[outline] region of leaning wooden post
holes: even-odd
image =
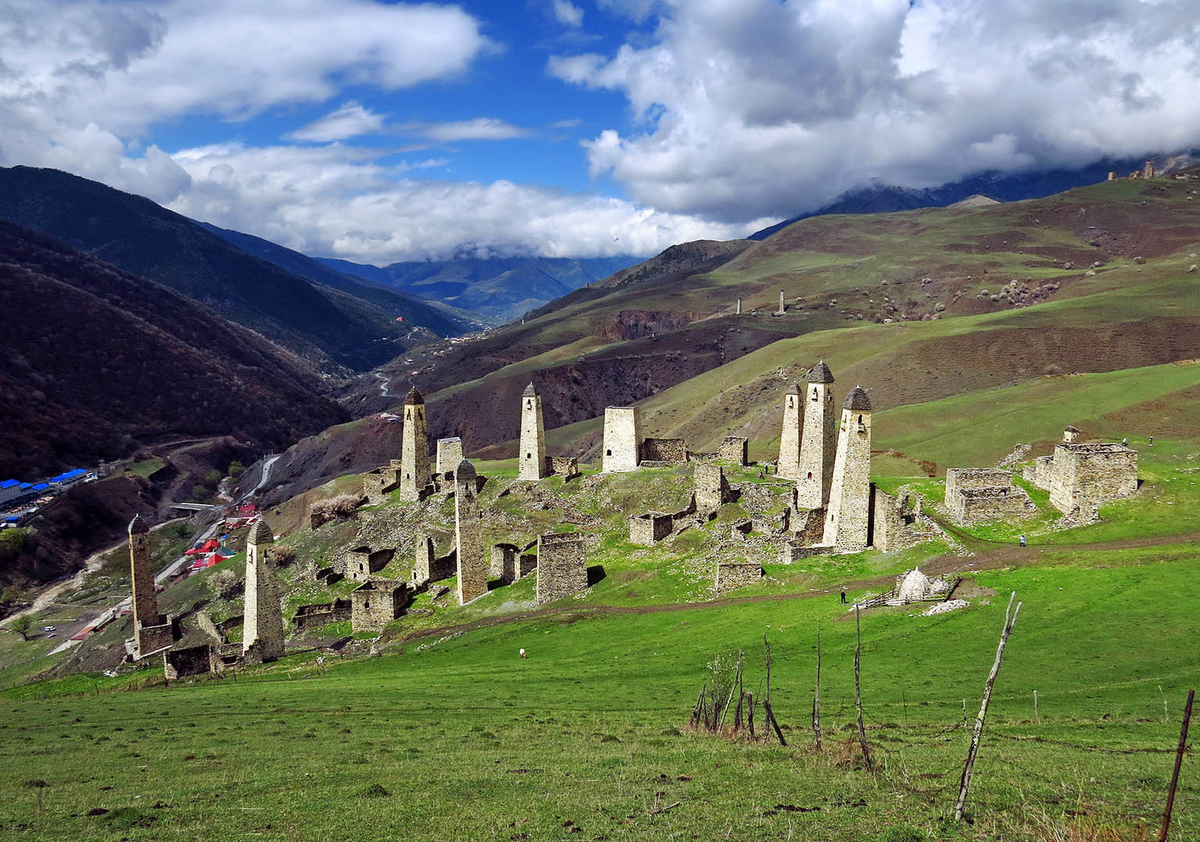
[[[812,722],[817,752],[823,751],[820,721],[820,695],[821,661],[822,655],[819,626],[817,630],[816,653],[816,677],[814,691]]]
[[[866,739],[862,710],[860,671],[861,638],[860,609],[856,602],[855,608],[856,614],[856,626],[857,640],[854,659],[854,667],[856,691],[856,700],[857,722],[861,749],[863,753],[865,766],[868,771],[874,771]]]
[[[1000,668],[1006,644],[1023,603],[1017,603],[1015,612],[1012,610],[1016,592],[1012,592],[1006,611],[1004,626],[993,665],[986,683],[980,710],[976,720],[970,744],[968,755],[960,783],[960,790],[955,811],[955,821],[961,821],[965,804],[968,794],[975,760],[977,755],[992,690]]]
[[[1162,825],[1157,842],[1166,842],[1172,815],[1173,803],[1175,797],[1183,756],[1186,749],[1189,726],[1195,693],[1194,688],[1188,694],[1174,768]]]

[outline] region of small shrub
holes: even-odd
[[[329,517],[346,518],[353,514],[359,503],[358,498],[352,495],[341,495],[334,497],[320,500],[312,504],[311,512]]]
[[[358,792],[358,796],[369,798],[389,797],[391,793],[378,783],[372,783]]]

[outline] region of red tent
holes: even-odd
[[[219,548],[219,542],[215,539],[210,539],[204,543],[200,549],[203,552],[213,552]]]
[[[203,562],[205,568],[214,566],[225,560],[225,558],[218,554],[214,553],[206,558]]]
[[[203,554],[204,550],[197,546],[188,549],[184,554],[187,555],[198,555]]]

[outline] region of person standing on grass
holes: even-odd
[[[841,599],[841,604],[847,604],[847,595],[845,590],[842,590],[840,595]]]
[[[1019,543],[1022,548],[1026,547],[1026,537],[1022,534],[1019,538]]]

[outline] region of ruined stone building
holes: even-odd
[[[247,537],[243,637],[243,657],[248,661],[270,662],[284,655],[284,632],[281,601],[273,563],[269,555],[275,538],[265,520],[260,519],[251,528]]]
[[[819,508],[828,504],[838,443],[837,413],[833,389],[834,377],[822,359],[809,372],[803,411],[803,431],[801,439],[799,462],[795,478],[797,486],[797,506],[812,509]]]
[[[509,543],[497,543],[492,546],[490,572],[491,578],[498,578],[508,584],[515,582],[521,575],[519,558],[520,554],[520,549],[517,545]]]
[[[989,468],[951,468],[946,471],[945,508],[952,520],[961,525],[970,525],[988,521],[1026,517],[1036,513],[1036,506],[1021,487],[1013,485],[1011,471]]]
[[[372,549],[368,546],[358,546],[346,552],[343,561],[343,577],[354,581],[365,582],[385,568],[394,557],[395,549],[389,548]]]
[[[717,460],[727,462],[743,467],[748,465],[748,441],[747,437],[731,436],[725,436],[719,448],[717,454]]]
[[[760,563],[729,563],[721,562],[716,564],[716,578],[713,591],[720,593],[752,584],[761,580],[763,573]]]
[[[438,440],[436,446],[436,473],[443,478],[450,478],[456,467],[464,457],[463,448],[461,438],[452,437]]]
[[[423,397],[417,388],[413,387],[406,396],[403,411],[403,431],[399,496],[401,500],[413,502],[420,500],[430,482],[429,452],[426,429],[425,403]]]
[[[414,588],[421,589],[431,583],[452,577],[457,573],[457,553],[453,549],[445,558],[437,558],[434,543],[430,535],[418,534],[415,538],[415,557],[412,572],[412,583]]]
[[[545,534],[538,538],[536,594],[538,605],[584,591],[588,588],[585,543],[581,535],[569,534]]]
[[[869,538],[870,545],[882,552],[889,552],[910,547],[938,536],[938,531],[922,514],[922,502],[919,495],[905,495],[899,499],[871,485],[872,508],[871,527]]]
[[[776,473],[779,477],[794,480],[798,479],[803,415],[802,391],[798,384],[793,383],[784,397],[784,411]]]
[[[637,406],[627,407],[607,407],[605,411],[603,442],[602,471],[606,473],[611,472],[626,472],[636,470],[640,462],[640,414]]]
[[[693,476],[695,505],[698,512],[709,516],[726,503],[733,502],[736,498],[725,477],[722,466],[698,462]]]
[[[541,398],[537,393],[531,381],[522,395],[521,425],[519,442],[518,465],[518,480],[537,481],[547,476],[547,463],[544,424]]]
[[[631,543],[651,546],[671,535],[674,523],[671,513],[650,512],[642,515],[633,516],[629,518],[629,539]]]
[[[1060,511],[1070,516],[1090,519],[1096,517],[1099,507],[1111,501],[1132,496],[1137,492],[1138,452],[1124,445],[1108,442],[1084,442],[1058,443],[1052,456],[1038,458],[1034,466],[1025,469],[1023,476],[1037,487],[1050,491],[1049,502]]]
[[[489,568],[489,559],[485,557],[482,536],[481,514],[477,498],[478,488],[476,472],[471,463],[465,459],[459,463],[455,472],[455,523],[457,566],[457,599],[461,606],[487,593],[487,580]]]
[[[677,438],[668,439],[664,438],[646,438],[641,443],[639,464],[649,464],[657,466],[684,463],[689,462],[689,452],[687,447],[686,440]]]
[[[870,508],[871,403],[867,393],[857,385],[848,395],[843,407],[826,516],[823,543],[838,552],[854,552],[868,548],[870,529]]]
[[[391,621],[401,616],[411,599],[411,594],[405,582],[371,578],[351,593],[351,623],[354,631],[381,631]]]
[[[331,602],[300,605],[292,619],[292,627],[295,632],[300,633],[326,625],[330,623],[350,620],[352,615],[351,608],[352,604],[350,599],[336,599]]]
[[[363,475],[363,493],[369,504],[376,505],[385,502],[387,495],[399,487],[402,474],[402,460],[390,460],[389,465],[377,468]],[[315,529],[332,519],[333,515],[313,510],[311,516],[310,527]]]
[[[126,644],[126,649],[130,657],[136,661],[163,650],[174,643],[175,637],[170,619],[159,613],[153,568],[150,559],[150,536],[148,524],[140,515],[135,515],[128,526],[128,535],[130,554],[133,616],[133,636]]]

